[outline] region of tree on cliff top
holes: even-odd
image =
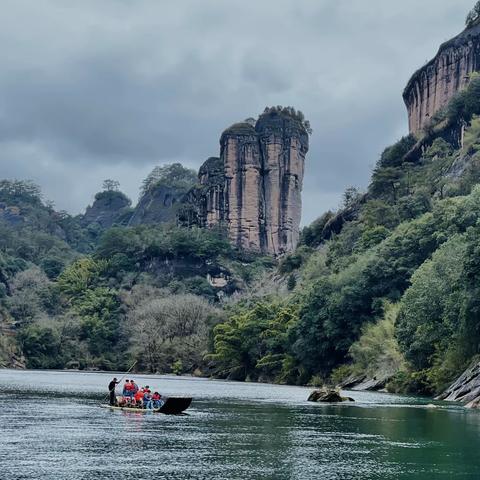
[[[102,187],[102,191],[98,192],[94,197],[96,201],[109,201],[111,202],[115,200],[123,202],[125,207],[131,206],[131,201],[124,193],[119,190],[120,182],[116,180],[111,179],[107,179],[103,181]]]
[[[476,2],[476,3],[472,10],[469,12],[466,18],[466,22],[465,23],[467,28],[473,27],[475,25],[480,22],[480,0]]]
[[[265,107],[264,111],[262,115],[272,114],[270,113],[287,115],[301,123],[301,124],[310,136],[313,132],[309,121],[305,119],[305,117],[302,111],[298,110],[291,106],[284,107],[280,105],[276,105],[278,106]]]
[[[104,191],[118,191],[120,186],[120,182],[115,180],[109,179],[105,179],[107,180],[104,180],[102,187]]]
[[[194,170],[186,168],[179,163],[173,163],[173,164],[155,167],[142,183],[141,192],[142,196],[153,188],[160,184],[163,185],[175,188],[189,189],[196,183],[197,175]]]

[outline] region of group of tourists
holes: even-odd
[[[156,391],[152,393],[148,385],[140,388],[133,379],[127,379],[124,384],[122,394],[121,396],[116,396],[115,391],[116,385],[120,383],[115,377],[109,384],[108,388],[110,395],[110,405],[115,406],[135,408],[155,409],[160,408],[164,404],[164,400],[160,394]]]

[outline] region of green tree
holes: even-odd
[[[120,338],[120,315],[119,311],[120,305],[119,300],[115,291],[109,288],[103,287],[86,290],[81,297],[75,300],[74,305],[74,310],[78,315],[80,319],[81,331],[81,339],[87,341],[91,353],[97,356],[112,353]]]
[[[334,216],[334,212],[328,211],[313,222],[308,226],[303,228],[301,232],[300,241],[300,245],[307,245],[305,246],[315,247],[319,245],[328,238],[325,231],[326,226]]]
[[[105,272],[108,266],[108,262],[105,260],[95,260],[89,257],[84,257],[75,262],[62,272],[58,278],[57,285],[60,291],[69,298],[74,301],[77,296],[81,296],[89,289],[95,286],[104,272]]]
[[[342,203],[343,208],[351,208],[355,206],[359,201],[362,195],[358,188],[353,186],[348,186],[343,194]]]
[[[287,282],[287,289],[290,291],[294,290],[294,289],[296,285],[296,278],[294,274],[293,273],[289,275]]]
[[[354,370],[361,374],[379,378],[384,377],[389,377],[401,370],[406,368],[404,359],[395,337],[395,325],[399,310],[399,304],[392,304],[387,302],[384,307],[384,313],[382,318],[376,323],[369,323],[364,326],[360,337],[349,349],[349,353],[353,361]]]
[[[402,138],[392,146],[386,148],[382,154],[376,169],[387,168],[392,168],[399,167],[403,164],[405,155],[409,152],[416,142],[414,135],[409,135]]]
[[[42,195],[40,187],[31,181],[27,180],[0,180],[0,200],[10,203],[17,204],[20,202],[24,202],[28,204],[41,205],[42,201]]]
[[[266,378],[281,380],[285,373],[284,367],[288,364],[288,337],[290,330],[297,320],[297,306],[290,304],[284,304],[277,302],[259,301],[250,306],[237,306],[232,312],[227,321],[218,325],[214,329],[214,346],[213,353],[209,354],[207,358],[215,361],[219,375],[235,379],[244,380],[248,377],[253,379]]]
[[[163,185],[175,188],[189,189],[197,182],[197,174],[194,170],[186,168],[179,163],[173,163],[173,164],[161,166],[156,166],[143,182],[141,190],[141,195],[143,195],[151,189],[160,184]]]
[[[61,343],[59,335],[57,331],[50,327],[37,324],[33,324],[28,326],[19,332],[19,342],[23,352],[27,359],[27,364],[28,368],[62,368],[63,364]]]
[[[407,358],[418,371],[430,367],[435,353],[445,353],[449,345],[459,332],[461,313],[461,306],[463,302],[461,289],[459,289],[466,250],[465,237],[456,235],[450,239],[434,253],[431,259],[427,260],[412,276],[412,284],[402,297],[401,308],[397,325],[397,336],[402,350]]]
[[[402,179],[403,173],[401,169],[394,167],[384,167],[382,168],[377,168],[374,172],[372,178],[372,182],[369,189],[376,195],[382,198],[385,198],[395,205],[400,195],[400,191],[402,184]]]
[[[116,180],[109,179],[105,179],[107,180],[104,180],[102,185],[102,189],[106,191],[118,191],[120,186],[120,182]]]
[[[480,1],[477,1],[473,8],[472,9],[467,15],[465,23],[467,28],[470,28],[477,24],[480,20]]]

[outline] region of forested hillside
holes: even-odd
[[[439,392],[457,376],[480,351],[479,261],[480,237],[480,115],[480,79],[473,75],[468,87],[456,95],[444,110],[439,112],[419,136],[409,135],[385,150],[378,161],[366,193],[350,188],[345,192],[343,206],[339,211],[326,213],[302,232],[301,244],[296,251],[280,260],[279,270],[291,291],[289,296],[250,297],[230,307],[226,321],[214,327],[214,349],[209,357],[215,361],[219,374],[241,379],[263,379],[283,382],[363,384],[369,388],[387,387],[390,391],[411,391],[429,394]]]
[[[4,181],[0,184],[0,363],[5,366],[40,368],[123,369],[135,362],[138,370],[189,372],[208,369],[205,359],[212,327],[223,318],[222,303],[233,294],[240,295],[257,276],[274,266],[274,259],[234,250],[221,228],[207,229],[180,227],[173,221],[129,226],[130,220],[139,210],[130,209],[130,200],[118,190],[117,182],[108,180],[84,215],[73,217],[64,212],[58,212],[42,198],[40,188],[30,182]],[[156,191],[192,183],[192,172],[177,164],[154,169],[144,182],[142,198]]]

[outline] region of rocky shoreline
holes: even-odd
[[[464,403],[466,408],[480,408],[480,362],[476,361],[453,383],[450,386],[447,390],[435,398],[438,400],[453,401]]]

